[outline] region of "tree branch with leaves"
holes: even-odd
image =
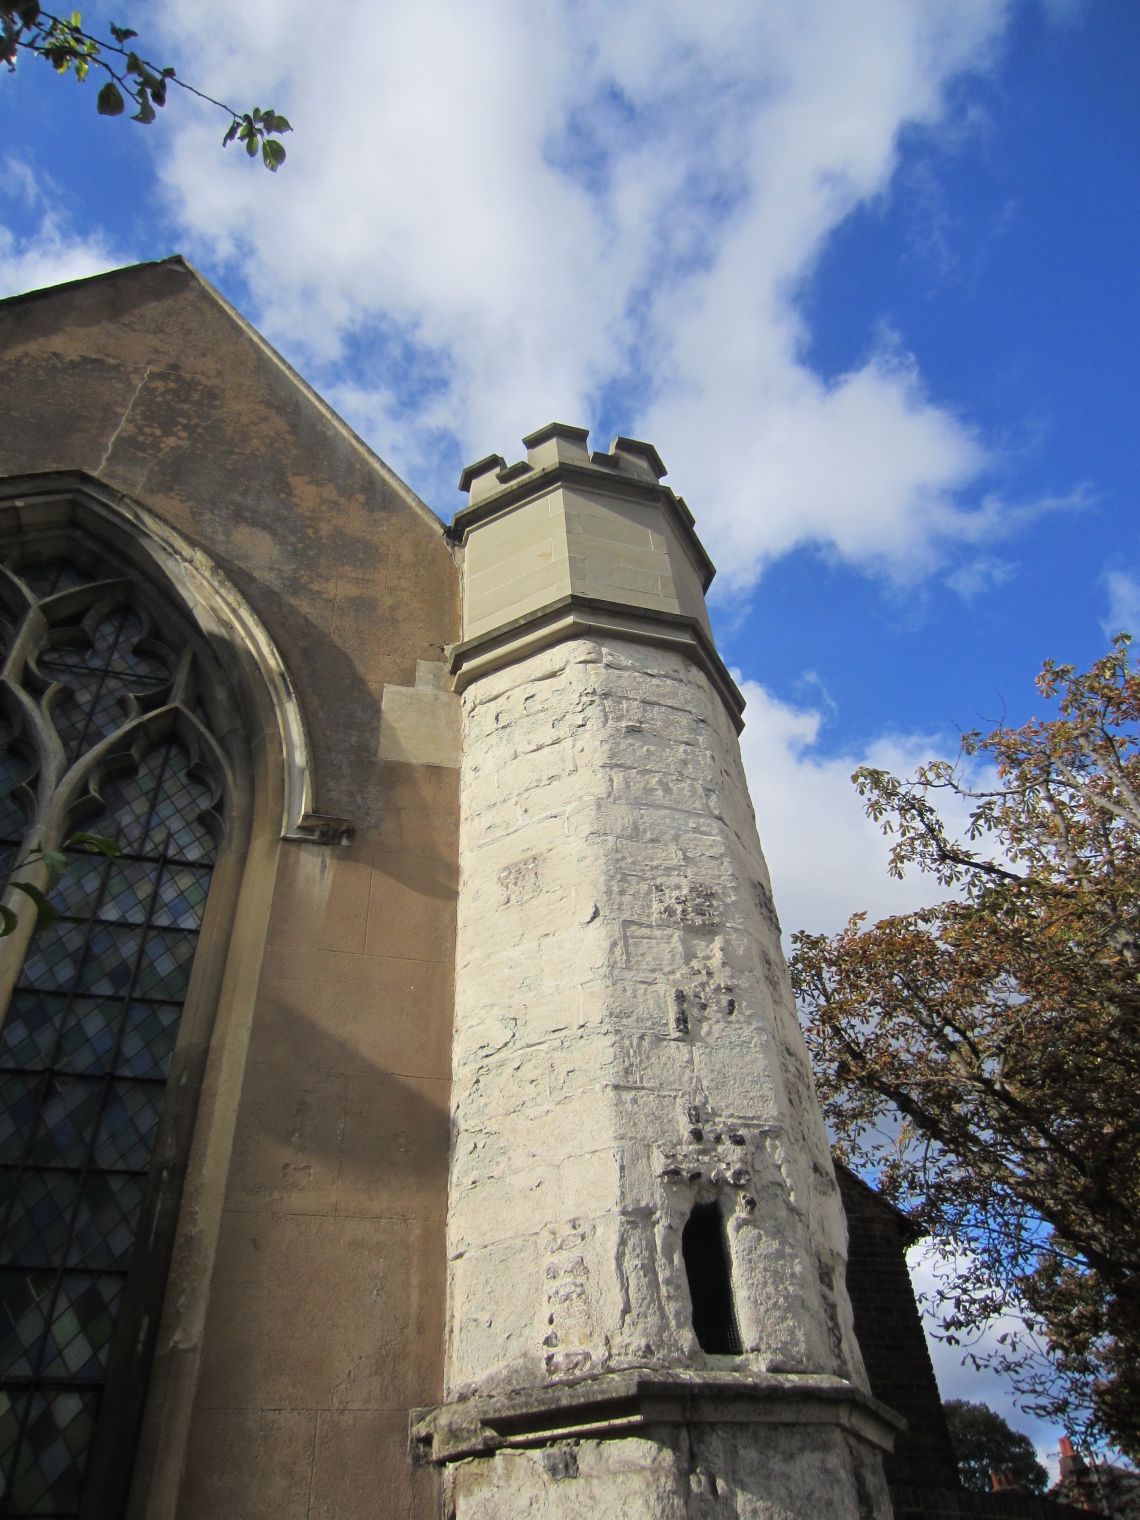
[[[964,736],[958,762],[934,761],[907,780],[864,767],[852,779],[891,841],[890,870],[897,876],[918,868],[952,897],[869,926],[859,914],[835,937],[796,934],[792,970],[827,1116],[845,1160],[876,1178],[893,1201],[919,1216],[943,1254],[937,1308],[946,1340],[969,1347],[996,1315],[1006,1319],[990,1363],[1011,1375],[1028,1409],[1140,1457],[1140,831],[1140,683],[1123,636],[1086,672],[1048,661],[1036,685],[1057,710],[1049,719]],[[969,821],[962,839],[943,821],[941,803],[965,803]]]
[[[132,29],[109,24],[109,36],[98,36],[84,29],[80,11],[63,17],[42,9],[36,0],[8,0],[0,5],[0,58],[13,72],[21,54],[42,58],[60,75],[70,74],[82,84],[93,69],[104,77],[95,106],[101,116],[119,116],[133,104],[132,120],[145,125],[155,121],[157,110],[165,106],[170,85],[182,89],[226,113],[231,118],[223,137],[223,146],[238,140],[251,158],[260,156],[264,165],[274,173],[286,159],[286,150],[279,136],[292,130],[288,119],[273,110],[259,107],[239,112],[177,76],[174,67],[151,64],[133,45],[139,34]]]

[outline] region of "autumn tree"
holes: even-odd
[[[958,761],[926,764],[908,781],[868,767],[853,776],[870,813],[892,839],[891,871],[925,871],[943,901],[869,926],[859,914],[835,937],[797,934],[792,968],[826,1113],[845,1159],[877,1177],[888,1197],[920,1217],[940,1249],[938,1311],[945,1338],[978,1358],[977,1336],[997,1316],[1005,1316],[991,1363],[1011,1374],[1026,1407],[1090,1438],[1109,1438],[1135,1459],[1140,1453],[1140,826],[1140,686],[1123,634],[1088,672],[1048,662],[1036,682],[1053,715],[963,739]],[[966,805],[970,824],[959,838],[939,812],[944,801]]]
[[[1001,1415],[983,1403],[960,1400],[948,1400],[943,1405],[951,1442],[963,1487],[973,1492],[990,1492],[992,1473],[1008,1473],[1020,1488],[1029,1493],[1044,1494],[1049,1475],[1038,1459],[1029,1437],[1011,1427]]]
[[[270,109],[258,107],[239,112],[177,76],[174,67],[155,65],[143,55],[136,31],[110,23],[104,36],[85,28],[80,11],[61,16],[43,9],[36,0],[0,0],[0,60],[13,72],[20,57],[41,59],[62,76],[69,74],[81,84],[92,74],[102,81],[95,100],[99,115],[118,116],[133,107],[131,120],[145,125],[153,122],[172,88],[184,90],[216,107],[229,118],[222,144],[238,141],[250,157],[258,157],[273,173],[285,162],[286,150],[278,137],[292,129],[285,117]]]

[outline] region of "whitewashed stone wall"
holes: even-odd
[[[463,1520],[878,1520],[891,1515],[889,1496],[878,1463],[868,1463],[856,1443],[825,1426],[699,1426],[646,1428],[618,1440],[567,1442],[536,1449],[500,1452],[493,1460],[464,1463],[453,1474],[449,1488],[451,1512]]]
[[[555,646],[476,682],[463,695],[462,823],[454,1063],[455,1127],[448,1228],[450,1284],[448,1398],[455,1400],[638,1366],[832,1374],[864,1384],[842,1280],[845,1227],[778,941],[778,928],[732,723],[703,673],[681,654],[652,645],[582,639]],[[674,1514],[650,1497],[651,1477],[678,1461],[676,1432],[645,1457],[644,1503],[625,1505],[623,1483],[612,1482],[613,1510],[586,1497],[587,1483],[557,1486],[535,1453],[502,1455],[455,1479],[471,1491],[462,1514]],[[694,1204],[715,1198],[725,1213],[743,1358],[708,1356],[696,1343],[681,1252],[681,1231]],[[481,1508],[475,1496],[505,1462],[543,1490],[545,1508]],[[881,1496],[856,1509],[851,1477],[813,1515],[886,1514]],[[841,1436],[812,1434],[824,1467],[852,1460]],[[740,1515],[807,1515],[809,1508],[739,1508]],[[594,1451],[590,1470],[617,1459]]]

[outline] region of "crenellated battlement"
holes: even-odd
[[[468,505],[457,513],[448,535],[463,548],[463,641],[451,649],[450,665],[459,691],[479,676],[554,643],[593,631],[682,649],[703,666],[738,725],[743,701],[714,647],[704,596],[716,570],[696,534],[693,517],[683,500],[660,481],[667,471],[653,444],[619,436],[608,452],[590,451],[588,430],[554,421],[524,437],[527,459],[508,465],[500,454],[488,455],[463,471],[459,486],[468,492]]]
[[[622,436],[614,440],[609,452],[588,449],[589,429],[557,422],[552,422],[524,437],[522,442],[527,451],[527,458],[508,465],[502,455],[491,454],[466,467],[460,476],[459,489],[467,493],[470,507],[483,502],[518,483],[550,470],[568,466],[578,469],[591,469],[653,487],[668,473],[666,467],[653,444]]]

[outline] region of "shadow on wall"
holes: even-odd
[[[448,1163],[450,1030],[436,1012],[450,969],[446,964],[378,957],[319,955],[325,976],[275,978],[269,951],[246,1073],[227,1196],[227,1208],[286,1213],[444,1219],[446,1211]],[[337,974],[343,961],[355,962],[356,984],[350,987]]]

